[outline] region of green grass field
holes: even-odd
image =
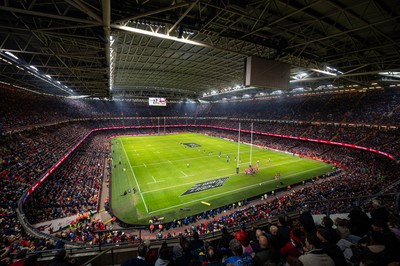
[[[283,182],[285,186],[305,180],[332,171],[332,165],[287,154],[242,144],[240,145],[239,166],[240,173],[236,174],[238,146],[236,142],[195,133],[181,133],[181,134],[129,137],[119,137],[112,140],[112,152],[111,203],[114,215],[124,222],[132,224],[147,224],[151,216],[164,217],[164,222],[183,217],[259,195],[283,187],[278,183]],[[253,176],[244,174],[250,163],[250,154],[253,165],[259,161],[258,173]],[[203,184],[202,188],[210,188],[205,190],[182,195],[197,184],[213,180],[216,182]],[[275,180],[276,173],[280,173],[281,179]],[[212,188],[208,187],[217,183],[222,186]],[[208,202],[210,206],[206,205],[201,201]],[[124,195],[129,188],[131,192]],[[230,161],[226,162],[229,153]]]

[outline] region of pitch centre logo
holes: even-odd
[[[181,196],[199,192],[215,188],[223,186],[226,181],[227,181],[229,177],[224,177],[226,178],[221,178],[213,180],[200,183],[197,184],[191,188],[181,195]]]

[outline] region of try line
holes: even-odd
[[[141,197],[143,202],[146,209],[146,212],[149,213],[149,211],[146,203],[143,196],[139,185],[134,172],[131,164],[130,163],[128,156],[126,152],[123,144],[121,140],[119,141],[121,141],[121,145],[126,157],[127,163],[128,163],[134,178],[136,185],[138,189],[138,191]]]

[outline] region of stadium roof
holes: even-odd
[[[194,1],[174,0],[87,0],[16,0],[12,1],[2,0],[0,9],[0,82],[16,85],[34,91],[66,96],[106,98],[129,98],[166,97],[170,99],[207,99],[211,96],[220,95],[224,97],[274,93],[277,89],[265,88],[243,88],[244,59],[250,55],[291,64],[291,76],[290,89],[314,89],[326,86],[344,87],[356,85],[366,87],[372,84],[400,84],[400,6],[398,0],[361,0],[357,1],[337,0],[301,0],[297,1],[275,0],[201,0]]]

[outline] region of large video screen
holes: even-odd
[[[166,106],[167,104],[166,98],[159,98],[149,97],[149,106]]]

